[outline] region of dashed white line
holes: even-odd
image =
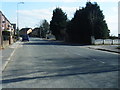
[[[96,61],[96,59],[92,59],[95,61]]]
[[[82,54],[78,54],[76,55],[80,55]]]
[[[105,62],[98,60],[99,62],[104,63],[105,63]],[[96,61],[96,59],[92,59],[92,60]]]
[[[100,61],[101,63],[105,63],[106,62]]]

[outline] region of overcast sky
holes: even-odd
[[[8,19],[12,23],[16,23],[17,19],[17,3],[20,2],[24,2],[24,4],[18,4],[19,8],[18,12],[19,14],[19,27],[21,28],[25,27],[29,27],[33,28],[37,26],[43,19],[45,19],[49,22],[51,20],[53,11],[56,7],[58,7],[62,8],[63,11],[66,12],[67,15],[69,19],[73,18],[75,11],[81,7],[85,7],[85,5],[88,0],[2,0],[2,2],[0,2],[0,9]],[[118,33],[118,1],[120,0],[91,0],[91,2],[97,2],[100,7],[101,10],[103,10],[103,14],[105,15],[105,19],[107,23],[112,35],[117,35]]]

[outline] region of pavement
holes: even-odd
[[[17,42],[9,46],[4,49],[0,50],[0,54],[1,56],[0,55],[1,59],[2,62],[0,63],[3,65],[0,65],[0,69],[3,71],[6,67],[6,66],[10,61],[12,57],[15,52],[15,51],[19,45],[20,43],[20,41],[17,41]]]
[[[120,45],[90,45],[92,46],[87,46],[87,48],[98,50],[100,50],[110,52],[116,53],[120,54],[120,50],[116,48]]]
[[[22,42],[20,41],[17,42],[11,45],[4,49],[0,50],[0,54],[1,56],[0,57],[2,61],[2,63],[1,61],[2,65],[0,65],[0,69],[3,71],[6,67],[6,66],[10,61],[12,57],[15,52],[15,51],[20,44]],[[116,48],[119,46],[117,45],[88,45],[86,46],[82,46],[80,47],[85,47],[91,49],[105,51],[109,52],[116,53],[120,54],[120,50]]]

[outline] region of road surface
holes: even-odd
[[[14,54],[11,58],[11,60],[3,72],[3,74],[2,79],[3,77],[2,84],[3,88],[117,88],[118,86],[118,54],[111,53],[100,51],[89,49],[82,46],[69,45],[54,41],[41,40],[38,38],[32,38],[31,37],[30,42],[21,42]]]

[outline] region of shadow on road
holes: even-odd
[[[59,58],[55,59],[57,58],[45,59],[41,60],[40,64],[39,61],[34,61],[31,63],[36,63],[34,67],[33,65],[32,68],[33,68],[37,69],[38,71],[34,71],[34,69],[33,70],[33,71],[32,73],[30,68],[28,69],[24,68],[24,66],[22,63],[23,66],[20,67],[22,67],[20,71],[20,69],[16,69],[15,71],[11,71],[11,76],[7,76],[7,77],[6,79],[4,79],[2,80],[2,84],[4,84],[18,82],[29,80],[39,79],[50,78],[65,77],[70,76],[81,75],[90,74],[94,74],[108,72],[119,71],[120,69],[117,65],[113,66],[114,65],[110,65],[106,63],[107,64],[103,64],[99,62],[95,61],[94,62],[89,58],[80,57],[76,58]],[[43,75],[41,76],[34,76],[38,73],[42,73],[40,72],[48,72]],[[23,75],[28,75],[30,74],[34,74],[34,75],[30,77],[25,76]],[[16,78],[14,78],[8,79],[8,78],[9,77],[13,76],[14,74]],[[109,57],[105,56],[102,58],[109,59]],[[37,57],[29,57],[34,60],[33,58],[37,58]],[[115,56],[114,58],[111,58],[115,60]],[[51,66],[49,67],[45,68],[47,67],[45,66]],[[38,57],[38,59],[40,59],[40,57]],[[100,61],[100,57],[98,57],[99,59]],[[30,71],[30,72],[28,71],[29,69]],[[54,65],[52,64],[53,63],[54,63]],[[5,77],[4,75],[3,78]],[[62,68],[63,67],[65,68]],[[20,72],[21,71],[23,72]],[[19,77],[16,77],[17,76]],[[52,63],[51,62],[52,61]]]
[[[77,73],[65,74],[51,75],[47,76],[33,77],[22,77],[10,79],[2,80],[3,85],[4,84],[7,83],[11,83],[24,81],[29,80],[37,79],[50,78],[59,77],[70,76],[82,74],[90,74],[90,72],[86,72],[88,73]],[[91,72],[91,74],[94,73],[109,72],[118,71],[118,70],[104,71],[104,70],[100,72]]]
[[[85,44],[79,44],[73,43],[69,43],[61,41],[56,41],[52,40],[54,41],[50,40],[33,40],[33,41],[26,43],[22,44],[25,45],[52,45],[65,46],[85,46]]]

